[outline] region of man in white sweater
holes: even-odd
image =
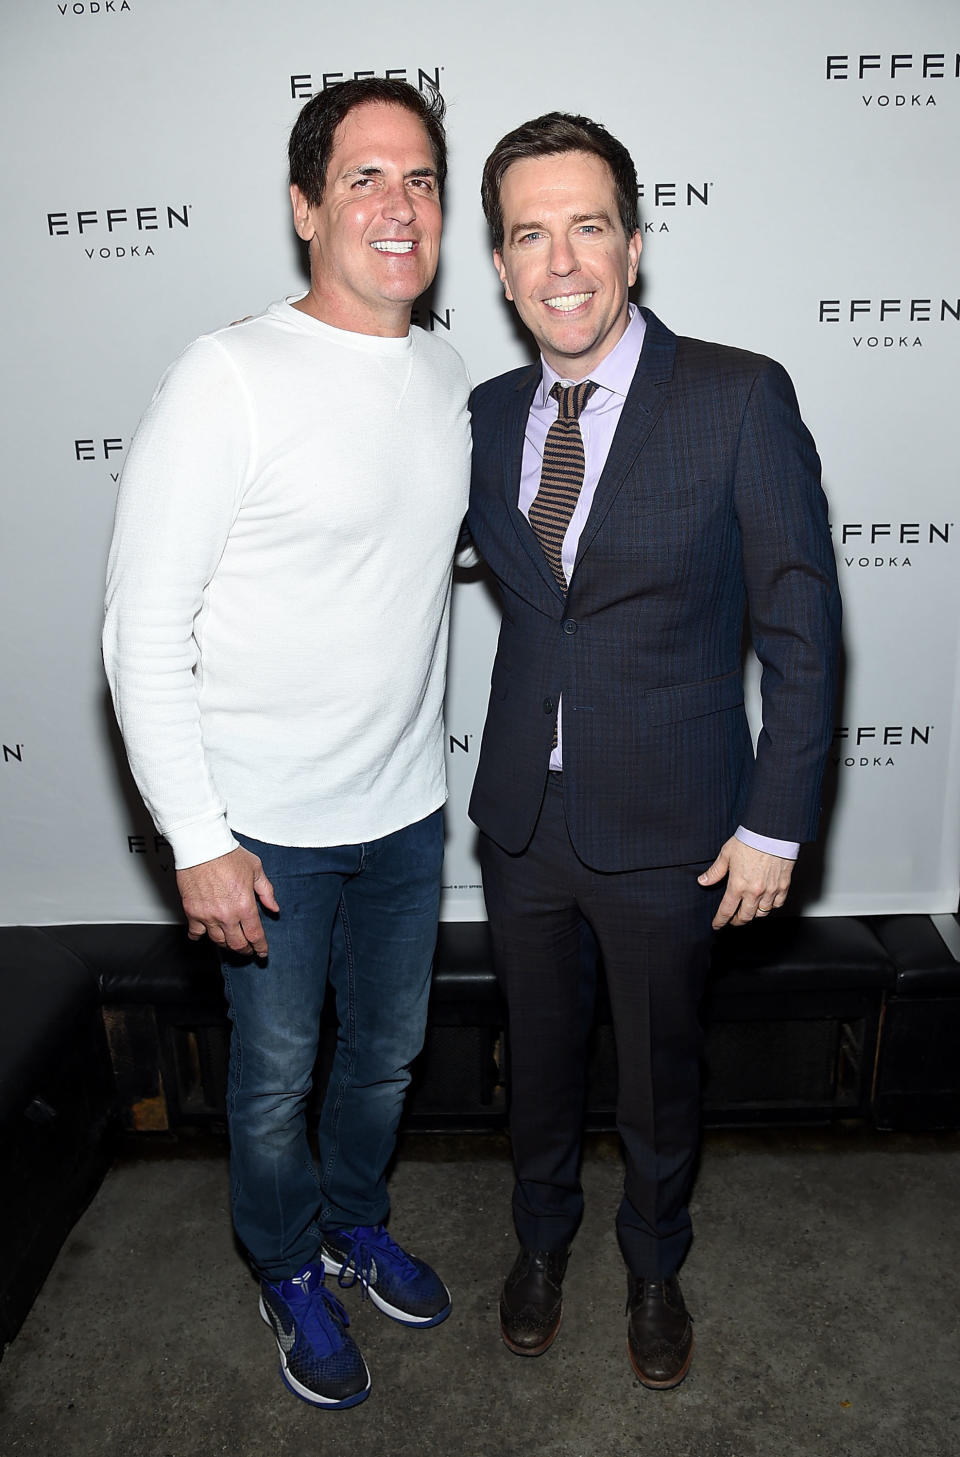
[[[444,790],[442,713],[452,557],[467,501],[469,440],[465,368],[450,346],[410,325],[411,306],[436,274],[446,162],[441,102],[399,81],[346,81],[310,100],[289,138],[294,227],[309,249],[310,290],[238,326],[199,338],[167,371],[136,434],[123,476],[109,566],[104,654],[118,718],[138,787],[173,852],[190,937],[208,936],[220,948],[233,1031],[228,1102],[234,1222],[261,1285],[260,1313],[275,1332],[286,1386],[314,1405],[337,1408],[364,1400],[371,1379],[324,1273],[360,1287],[381,1310],[406,1325],[436,1325],[450,1312],[450,1294],[430,1266],[403,1251],[383,1228],[389,1207],[385,1181],[411,1062],[422,1045],[439,898]],[[304,1116],[328,975],[336,991],[340,1032],[319,1128],[319,1172],[309,1150]]]

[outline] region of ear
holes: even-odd
[[[507,274],[503,261],[502,256],[496,248],[493,252],[493,262],[502,283],[504,287],[505,295],[508,301],[513,301],[513,296],[510,290]]]
[[[642,251],[642,234],[637,229],[628,240],[628,270],[629,286],[633,285],[637,278],[640,255]]]
[[[293,213],[293,220],[295,229],[299,237],[305,242],[309,243],[314,235],[314,229],[310,219],[310,205],[304,195],[296,184],[292,184],[289,189]]]

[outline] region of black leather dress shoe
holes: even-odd
[[[693,1345],[692,1325],[676,1274],[664,1280],[648,1280],[631,1274],[628,1279],[627,1316],[628,1351],[633,1368],[643,1386],[654,1389],[668,1389],[677,1385],[684,1379],[690,1367]]]
[[[541,1251],[522,1248],[503,1284],[500,1301],[500,1327],[503,1340],[510,1350],[519,1355],[534,1356],[542,1354],[552,1343],[560,1326],[562,1317],[562,1281],[568,1260],[568,1251]]]

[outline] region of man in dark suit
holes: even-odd
[[[831,732],[840,601],[816,454],[787,374],[769,358],[673,335],[651,312],[628,303],[640,256],[635,169],[626,150],[601,125],[554,112],[508,134],[485,163],[483,197],[500,280],[541,350],[541,362],[482,384],[473,394],[474,468],[468,526],[499,584],[503,618],[470,814],[480,828],[484,886],[498,969],[509,1007],[512,1135],[517,1174],[513,1205],[521,1249],[502,1289],[502,1338],[517,1354],[540,1355],[561,1324],[561,1281],[582,1208],[579,1166],[593,981],[582,947],[585,922],[599,945],[610,993],[620,1073],[617,1115],[627,1172],[616,1228],[628,1271],[628,1348],[635,1372],[647,1387],[674,1387],[689,1370],[693,1335],[676,1274],[692,1237],[688,1201],[699,1134],[699,1006],[714,927],[745,924],[784,904],[799,843],[816,834],[822,772]],[[763,726],[755,754],[744,712],[741,668],[745,614],[762,671]]]

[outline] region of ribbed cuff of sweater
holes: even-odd
[[[173,851],[176,870],[185,869],[217,858],[238,848],[238,843],[231,832],[223,815],[214,820],[204,820],[180,827],[174,831],[163,831]]]

